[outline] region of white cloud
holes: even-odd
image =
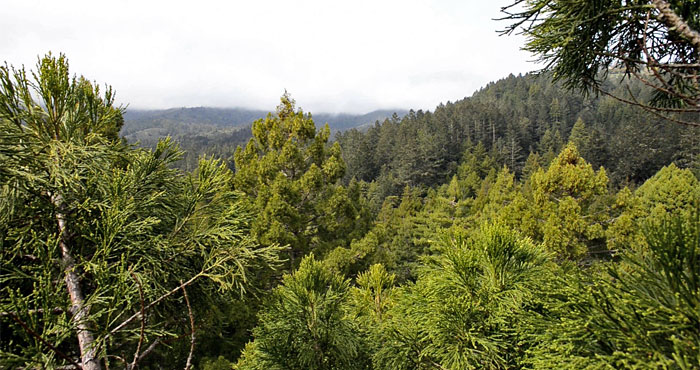
[[[518,50],[524,40],[518,37],[498,37],[494,31],[506,25],[490,20],[499,16],[498,9],[508,1],[388,0],[324,1],[320,0],[285,1],[279,0],[235,1],[136,1],[130,0],[107,2],[78,0],[62,1],[11,0],[3,5],[4,21],[0,26],[0,53],[9,64],[33,66],[37,56],[49,51],[67,53],[73,71],[95,80],[108,83],[117,90],[119,100],[133,107],[166,108],[176,106],[240,106],[273,109],[284,89],[289,90],[300,106],[309,111],[345,111],[362,112],[380,108],[432,109],[439,103],[467,96],[491,80],[532,69],[527,54]]]

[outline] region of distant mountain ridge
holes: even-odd
[[[143,130],[156,130],[164,133],[177,128],[187,131],[187,127],[200,129],[205,128],[215,129],[228,128],[242,128],[248,126],[254,121],[265,117],[269,111],[240,108],[225,108],[195,107],[193,108],[175,108],[160,110],[128,110],[124,116],[125,122],[121,135],[127,137],[132,136]],[[366,125],[389,118],[394,114],[403,117],[409,111],[401,109],[376,110],[365,114],[336,113],[338,114],[326,113],[312,114],[314,120],[319,127],[328,123],[332,131],[341,131]]]
[[[137,143],[143,147],[154,147],[160,138],[171,137],[186,152],[179,166],[184,169],[190,170],[196,167],[197,158],[201,155],[209,155],[224,159],[232,165],[230,158],[236,146],[245,144],[252,137],[251,124],[256,120],[267,116],[268,111],[240,108],[222,108],[197,107],[193,108],[175,108],[160,110],[127,110],[124,116],[125,122],[120,133],[129,143]],[[408,110],[377,110],[364,114],[351,114],[345,113],[331,114],[325,113],[311,114],[318,128],[328,123],[332,132],[340,132],[355,128],[362,130],[373,125],[377,121],[381,122],[389,118],[400,118],[408,114]]]

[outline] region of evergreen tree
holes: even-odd
[[[539,369],[560,368],[564,369],[603,368],[636,369],[642,368],[693,369],[700,368],[699,348],[700,332],[697,325],[700,321],[700,281],[698,252],[700,247],[700,223],[696,214],[688,217],[671,217],[646,226],[644,244],[630,245],[621,255],[621,261],[604,265],[599,269],[578,274],[567,274],[557,279],[557,283],[543,291],[542,310],[531,315],[526,326],[534,330],[527,360],[528,367]]]
[[[591,150],[592,139],[591,135],[582,119],[578,118],[573,127],[569,136],[569,142],[575,145],[581,154],[583,158],[588,160],[588,155]]]
[[[550,267],[546,252],[528,239],[522,239],[515,233],[499,226],[486,226],[470,239],[459,234],[447,235],[441,243],[441,254],[423,270],[417,283],[395,291],[394,305],[388,314],[378,352],[374,355],[376,369],[420,369],[427,368],[466,369],[473,368],[504,369],[518,366],[518,342],[515,324],[519,312],[529,303],[541,280],[546,278]]]
[[[263,245],[287,245],[290,270],[299,263],[298,258],[312,251],[322,254],[339,245],[347,245],[355,234],[363,233],[361,228],[355,229],[355,223],[358,212],[357,205],[351,201],[347,189],[340,184],[345,168],[339,144],[327,145],[330,133],[328,126],[317,132],[311,116],[296,110],[294,101],[285,92],[275,115],[270,114],[267,118],[253,122],[253,136],[244,149],[239,147],[235,152],[236,173],[234,180],[235,188],[246,194],[257,213],[252,229],[254,234]]]
[[[0,68],[0,284],[0,306],[3,341],[0,345],[0,368],[41,367],[79,367],[96,370],[111,365],[132,369],[165,347],[165,342],[180,336],[190,338],[188,358],[172,358],[189,364],[196,340],[198,324],[211,308],[207,304],[245,287],[251,268],[275,261],[276,248],[258,248],[248,234],[248,216],[230,187],[231,172],[218,161],[201,161],[197,172],[187,175],[168,168],[180,155],[168,141],[160,142],[154,151],[138,150],[125,145],[115,137],[121,123],[121,109],[113,105],[113,93],[108,87],[104,94],[84,78],[70,77],[66,57],[48,55],[41,59],[31,81],[24,69]]]
[[[569,144],[552,162],[547,171],[541,169],[532,175],[530,184],[535,205],[532,209],[534,213],[534,219],[538,221],[533,237],[542,241],[551,250],[557,252],[560,258],[570,258],[577,259],[586,255],[593,246],[592,243],[599,244],[604,235],[604,223],[607,219],[607,188],[608,180],[605,172],[602,168],[596,173],[588,163],[578,155],[578,151],[573,144]]]
[[[323,370],[362,369],[369,365],[358,329],[352,320],[348,319],[349,309],[349,282],[341,277],[326,270],[321,262],[315,260],[312,254],[303,259],[297,271],[284,277],[282,284],[273,291],[260,315],[260,324],[254,331],[254,341],[246,349],[235,369],[298,369]]]

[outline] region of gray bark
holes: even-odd
[[[62,257],[62,262],[65,274],[64,280],[68,291],[71,303],[71,310],[76,327],[78,340],[81,356],[82,368],[85,370],[101,370],[101,365],[96,356],[96,347],[93,332],[89,327],[87,321],[89,314],[90,306],[85,304],[84,296],[81,288],[79,276],[75,271],[75,260],[71,254],[67,238],[66,221],[63,209],[64,208],[63,201],[60,195],[55,195],[51,197],[52,202],[56,208],[56,219],[60,236],[59,245],[61,249]]]

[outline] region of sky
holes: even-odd
[[[4,0],[2,4],[3,20],[0,24],[0,54],[8,64],[34,69],[38,57],[48,52],[65,53],[70,63],[71,72],[113,87],[117,93],[117,101],[131,109],[156,109],[199,106],[248,108],[273,110],[286,89],[304,111],[363,113],[378,109],[415,109],[432,110],[439,104],[464,98],[490,82],[512,74],[525,73],[536,69],[532,56],[520,49],[524,42],[521,36],[498,36],[497,31],[507,25],[492,19],[500,17],[500,7],[510,2],[505,0],[227,0],[111,0]]]

